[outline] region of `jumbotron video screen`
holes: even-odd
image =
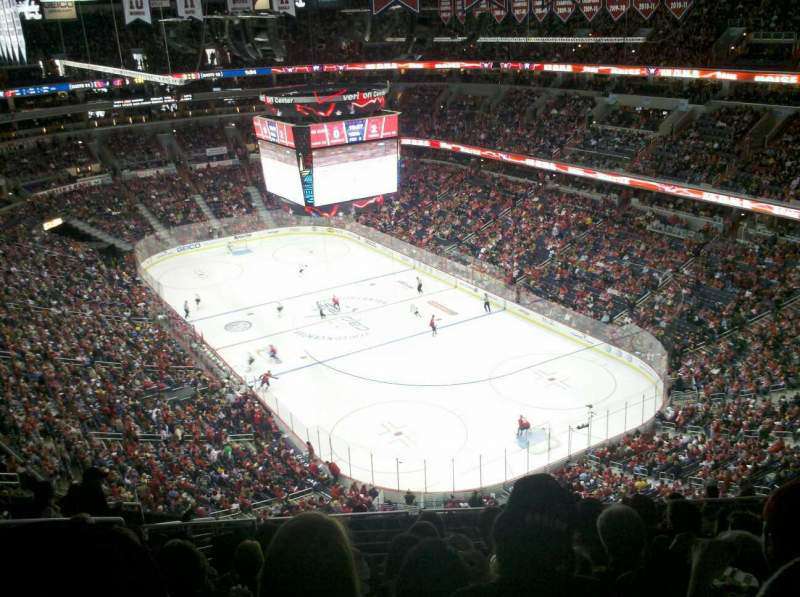
[[[397,192],[397,174],[398,148],[396,138],[383,141],[379,141],[322,149],[314,152],[314,167],[313,182],[315,205],[321,206]]]
[[[266,190],[292,203],[308,206],[320,207],[397,192],[398,179],[397,168],[399,156],[397,112],[369,117],[313,124],[304,126],[258,117],[254,120]]]
[[[260,152],[260,158],[265,182],[266,190],[289,201],[302,205],[304,201],[296,155],[293,149],[278,144],[265,141],[259,139],[258,143]]]

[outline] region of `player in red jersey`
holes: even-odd
[[[523,433],[529,431],[531,426],[529,421],[522,415],[520,415],[518,420],[518,424],[517,437],[520,437]]]
[[[271,344],[269,346],[269,357],[272,359],[277,359],[277,350],[275,346]]]
[[[332,297],[332,303],[333,309],[337,310],[335,311],[340,311],[340,305],[339,298],[334,294]]]
[[[268,389],[270,386],[270,379],[279,379],[271,373],[271,370],[269,370],[260,376],[260,387],[266,386]]]
[[[429,323],[429,327],[430,327],[432,331],[432,335],[435,336],[437,335],[437,331],[436,320],[435,315],[432,315]]]

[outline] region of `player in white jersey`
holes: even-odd
[[[282,317],[282,313],[284,308],[282,304],[279,301],[276,307],[278,318]]]
[[[412,304],[411,307],[411,311],[413,315],[420,318],[422,317],[416,305]]]
[[[190,313],[188,300],[185,300],[183,306],[185,318],[188,319]]]
[[[195,299],[196,309],[199,310],[199,308],[201,301],[199,294],[195,294]]]

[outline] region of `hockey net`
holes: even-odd
[[[227,245],[228,252],[233,255],[238,255],[247,254],[251,252],[248,244],[248,239],[237,239],[228,242]]]

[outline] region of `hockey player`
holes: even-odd
[[[199,294],[195,294],[195,299],[196,309],[199,310],[199,306],[201,301]]]
[[[491,306],[489,298],[487,293],[484,293],[484,309],[486,313],[490,313],[491,311]]]
[[[276,307],[278,317],[280,318],[282,316],[282,312],[284,308],[282,304],[279,302]]]
[[[260,388],[266,386],[268,389],[270,386],[270,379],[279,379],[271,373],[271,370],[269,370],[260,376]]]
[[[422,285],[422,280],[418,277],[416,277],[417,283],[417,291],[420,296],[423,292]]]
[[[185,318],[188,319],[190,313],[189,309],[189,305],[188,300],[185,300],[183,306]]]
[[[274,360],[277,360],[277,350],[275,346],[271,344],[269,346],[269,357]]]
[[[332,297],[332,301],[333,309],[337,311],[340,311],[340,305],[339,298],[334,294]]]
[[[319,302],[317,302],[317,306],[319,311],[320,318],[323,319],[326,317],[322,304]]]
[[[430,327],[432,331],[432,335],[435,336],[437,335],[437,331],[436,320],[435,315],[432,315],[429,323],[429,327]]]
[[[418,309],[417,306],[412,304],[411,306],[411,310],[413,314],[417,317],[421,318],[422,317],[421,314]]]
[[[530,429],[531,426],[529,421],[522,415],[520,415],[518,421],[518,425],[517,436],[518,438]]]
[[[307,265],[303,264],[302,263],[299,267],[298,273],[301,277],[303,275],[305,270],[307,267]]]

